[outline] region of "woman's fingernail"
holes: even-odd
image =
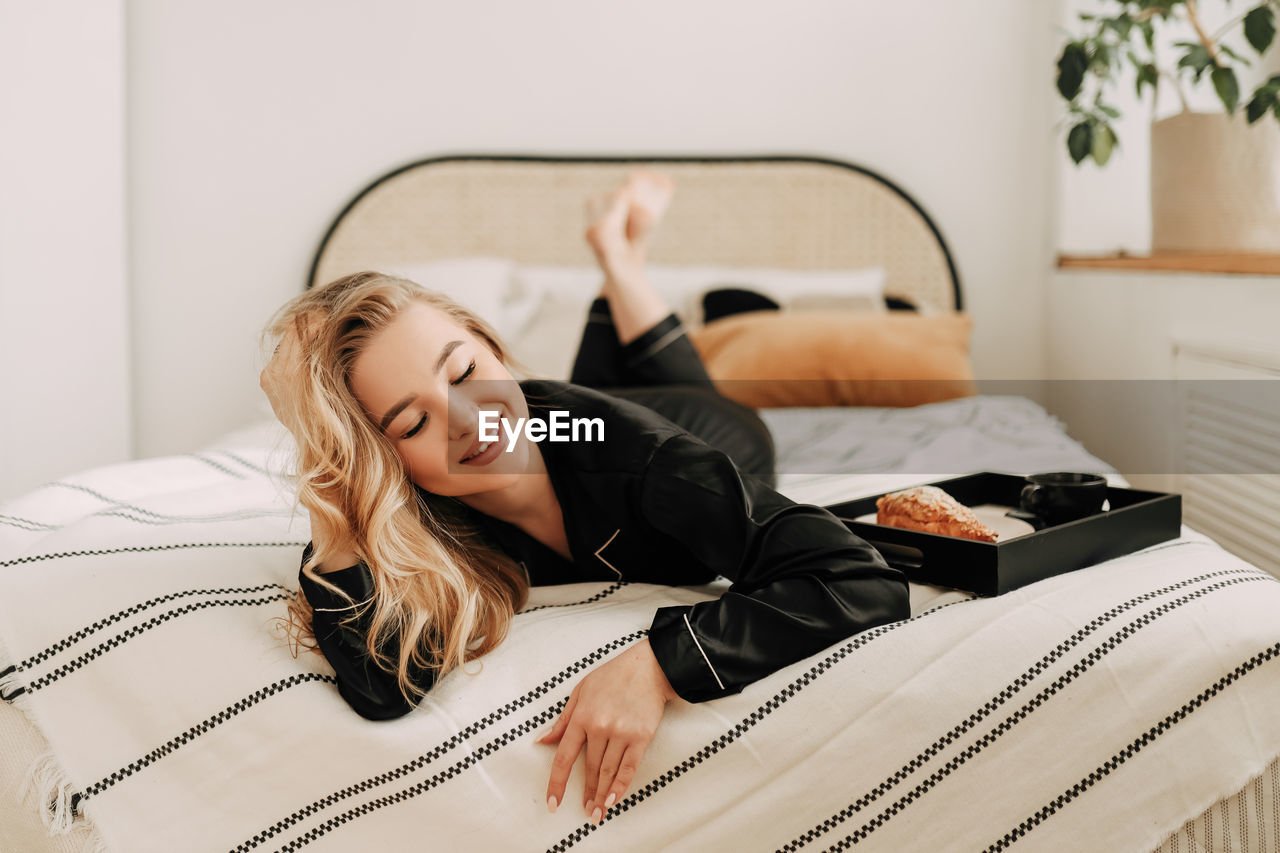
[[[557,798],[553,795],[548,798],[548,806],[550,813],[555,813],[557,809],[558,805]]]
[[[592,823],[597,825],[601,822],[602,816],[601,808],[597,807],[592,813],[591,817]]]
[[[611,792],[604,804],[604,808],[606,811],[613,805],[616,800],[616,794]]]

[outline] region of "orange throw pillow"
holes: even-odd
[[[755,408],[843,406],[912,406],[976,394],[976,387],[968,353],[972,319],[964,314],[921,315],[909,312],[881,314],[847,311],[753,311],[719,319],[688,333],[719,390],[728,397]]]

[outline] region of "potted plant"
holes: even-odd
[[[1195,0],[1105,0],[1106,13],[1079,15],[1086,33],[1067,42],[1058,60],[1057,89],[1070,105],[1066,149],[1077,166],[1087,158],[1104,167],[1119,142],[1112,122],[1121,115],[1106,95],[1121,83],[1122,71],[1132,68],[1137,97],[1155,96],[1162,84],[1172,85],[1184,108],[1179,114],[1151,123],[1152,250],[1239,251],[1280,252],[1280,73],[1263,81],[1251,92],[1242,92],[1238,70],[1251,65],[1250,59],[1224,42],[1225,37],[1240,33],[1257,57],[1265,55],[1275,41],[1280,0],[1263,0],[1211,33]],[[1188,108],[1184,87],[1202,85],[1210,83],[1224,109],[1221,113],[1195,113]],[[1174,35],[1172,67],[1157,61],[1157,43],[1166,44],[1168,34]]]

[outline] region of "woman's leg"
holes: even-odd
[[[711,386],[712,382],[702,361],[687,335],[683,324],[674,312],[669,312],[652,326],[625,344],[621,342],[614,322],[610,304],[606,297],[598,297],[590,309],[570,378],[573,383],[604,389],[680,384]]]
[[[590,310],[569,381],[607,391],[612,395],[645,405],[728,455],[745,477],[758,478],[771,487],[776,484],[773,441],[768,429],[755,410],[720,395],[678,317],[646,280],[643,268],[649,237],[671,198],[672,182],[657,174],[637,173],[619,190],[594,200],[596,207],[587,236],[601,266],[605,284]]]
[[[598,388],[615,388],[679,383],[710,384],[710,379],[681,322],[647,280],[643,267],[650,237],[670,201],[674,186],[666,176],[650,172],[635,172],[619,190],[587,200],[591,225],[586,234],[601,267],[604,285],[590,310],[569,381]]]
[[[664,299],[648,284],[644,270],[650,238],[670,203],[674,190],[673,182],[663,174],[645,170],[633,172],[620,189],[587,199],[589,226],[585,235],[601,268],[603,279],[600,295],[609,301],[614,324],[621,344],[627,344],[655,325],[671,311]]]

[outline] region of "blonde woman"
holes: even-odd
[[[266,330],[281,342],[262,376],[262,388],[298,444],[297,499],[309,510],[313,541],[305,548],[289,624],[296,641],[322,652],[336,671],[340,695],[364,718],[385,719],[409,713],[438,679],[500,645],[530,586],[593,581],[699,585],[723,576],[733,583],[719,600],[657,610],[647,637],[588,673],[574,687],[554,727],[538,742],[557,745],[546,794],[551,812],[563,801],[570,768],[585,751],[584,811],[596,823],[624,795],[670,701],[701,702],[740,692],[745,686],[862,630],[908,616],[906,578],[824,508],[797,504],[773,491],[773,442],[756,412],[718,395],[678,319],[644,279],[647,240],[671,197],[671,182],[662,175],[638,171],[617,191],[594,200],[596,211],[587,234],[605,281],[589,317],[570,382],[512,378],[507,351],[490,325],[441,295],[375,272],[351,275],[296,297],[280,309]],[[509,428],[534,418],[553,421],[557,414],[603,428],[560,443]],[[482,441],[482,424],[507,421],[498,441]]]

